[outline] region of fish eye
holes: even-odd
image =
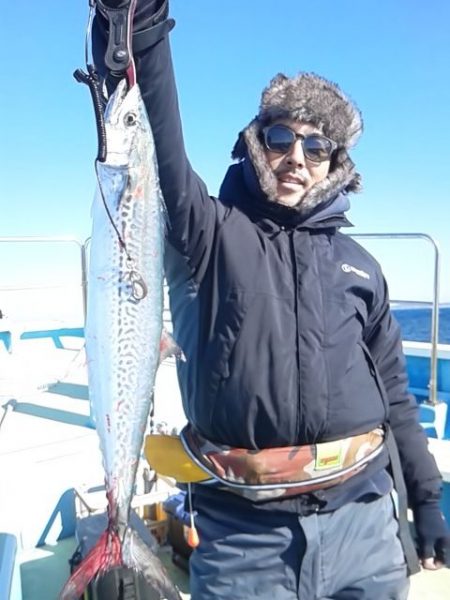
[[[135,114],[132,112],[128,112],[124,117],[124,122],[126,126],[132,126],[136,123],[137,119]]]

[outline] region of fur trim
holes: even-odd
[[[359,110],[340,89],[337,85],[314,74],[301,73],[295,77],[289,78],[282,74],[275,76],[263,92],[258,116],[240,133],[232,153],[233,158],[239,160],[249,158],[253,164],[262,189],[270,201],[276,201],[277,182],[268,162],[260,136],[261,129],[269,123],[279,119],[291,119],[312,124],[322,130],[324,134],[338,144],[338,149],[333,159],[329,174],[325,180],[313,186],[301,200],[296,208],[301,212],[308,212],[320,204],[326,202],[341,192],[361,191],[361,179],[346,151],[356,143],[363,129],[363,123]]]

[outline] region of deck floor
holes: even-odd
[[[24,554],[21,569],[22,588],[23,600],[58,600],[58,595],[69,575],[69,566],[68,561],[76,547],[76,539],[72,537],[61,541],[54,545],[47,545],[39,548],[31,549]],[[178,588],[183,599],[190,599],[188,577],[185,572],[172,563],[170,547],[163,546],[158,555],[169,573],[171,579]]]
[[[23,600],[57,600],[59,590],[69,574],[68,561],[75,547],[75,540],[73,536],[74,516],[71,506],[73,502],[72,488],[102,485],[103,474],[97,436],[90,422],[84,354],[81,339],[71,338],[65,341],[65,348],[56,348],[51,339],[20,340],[11,354],[0,344],[0,471],[3,475],[0,490],[0,530],[15,534],[19,541]],[[159,370],[156,393],[156,421],[165,421],[179,429],[184,423],[173,364],[168,363]],[[412,579],[410,600],[443,600],[450,597],[450,569],[437,572],[422,572]],[[171,562],[169,548],[162,547],[161,558],[167,565],[184,598],[189,598],[187,575]]]
[[[69,538],[60,542],[55,546],[46,546],[28,551],[24,558],[21,569],[23,600],[57,600],[59,592],[69,574],[68,560],[74,551],[76,543],[74,538]],[[414,576],[411,580],[411,587],[408,600],[448,600],[450,587],[450,570],[446,569],[435,572],[422,572]],[[183,599],[190,598],[188,577],[185,572],[172,563],[169,548],[163,547],[159,555],[163,563],[166,567],[172,580],[177,586]]]

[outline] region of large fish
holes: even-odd
[[[68,580],[61,594],[63,600],[77,600],[94,577],[118,566],[126,566],[141,572],[152,587],[164,598],[171,600],[180,599],[179,594],[167,576],[160,561],[130,526],[129,519],[137,468],[149,413],[156,372],[160,359],[160,341],[162,336],[163,290],[164,205],[159,183],[153,136],[138,84],[129,87],[123,79],[109,101],[104,115],[106,134],[106,161],[96,163],[99,187],[93,206],[93,225],[90,249],[86,343],[90,399],[103,459],[108,507],[108,526],[96,545]]]

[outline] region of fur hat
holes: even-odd
[[[329,174],[324,180],[314,185],[300,201],[296,208],[300,212],[308,212],[318,205],[326,202],[341,192],[360,191],[360,175],[356,173],[354,165],[346,151],[356,143],[363,129],[363,125],[360,111],[340,89],[337,85],[312,73],[301,73],[291,79],[282,74],[276,75],[262,93],[259,113],[240,134],[232,152],[232,157],[237,160],[250,159],[255,169],[262,190],[271,201],[276,201],[277,181],[269,165],[261,138],[261,129],[277,119],[291,119],[311,124],[319,129],[328,137],[337,143],[338,147],[332,159]]]

